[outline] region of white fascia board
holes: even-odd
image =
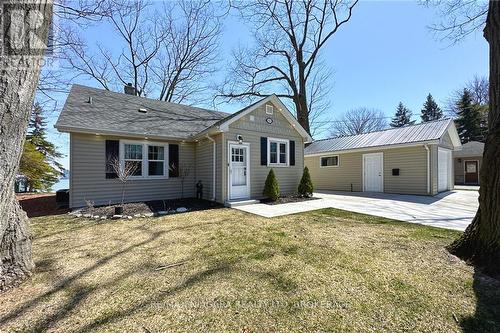
[[[169,141],[184,141],[188,142],[193,141],[192,138],[181,138],[151,135],[145,134],[141,134],[119,131],[113,131],[98,129],[81,128],[61,126],[54,126],[59,132],[70,133],[92,134],[97,135],[104,135],[121,137],[138,138],[144,139],[145,138],[158,140]]]
[[[451,139],[454,147],[454,150],[461,150],[462,148],[462,146],[460,138],[454,122],[452,119],[449,124],[445,133],[449,133]]]
[[[312,137],[308,134],[286,107],[277,96],[273,94],[263,99],[251,107],[246,110],[222,123],[219,127],[221,131],[228,131],[230,125],[235,122],[242,118],[253,111],[269,102],[273,102],[278,105],[278,109],[281,113],[298,132],[304,138],[306,143],[313,141]]]
[[[369,147],[358,148],[345,150],[340,150],[324,151],[311,154],[304,153],[304,157],[310,157],[323,156],[326,154],[334,154],[336,155],[357,152],[365,152],[381,150],[385,150],[398,148],[413,147],[434,144],[439,144],[439,140],[430,140],[428,141],[423,141],[412,143],[400,144],[383,146]]]

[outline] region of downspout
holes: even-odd
[[[208,140],[210,140],[213,144],[213,170],[212,189],[212,201],[215,201],[216,199],[216,141],[207,134],[206,136]]]
[[[427,153],[427,193],[430,194],[430,174],[430,150],[427,144],[425,144],[424,147],[426,149]]]

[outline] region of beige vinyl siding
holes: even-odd
[[[444,148],[451,149],[453,150],[454,148],[451,138],[448,132],[444,134],[440,141],[440,142],[439,146]]]
[[[281,194],[284,195],[296,193],[299,182],[303,172],[303,151],[304,147],[303,138],[297,131],[275,106],[273,115],[267,115],[265,111],[265,106],[262,106],[230,125],[228,133],[224,133],[224,154],[223,156],[225,164],[224,181],[224,198],[227,198],[228,185],[227,181],[227,146],[229,141],[236,141],[236,135],[243,135],[243,141],[250,144],[250,191],[252,198],[261,198],[265,181],[271,167],[261,165],[260,141],[262,137],[283,139],[295,141],[295,165],[286,167],[273,167],[280,187]],[[269,125],[266,121],[266,117],[273,119],[273,123]],[[253,122],[251,119],[253,115]]]
[[[423,146],[415,146],[417,147],[400,148],[384,150],[384,192],[391,193],[398,193],[427,195],[427,152]],[[392,169],[400,168],[400,176],[392,176]]]
[[[71,144],[71,207],[78,207],[85,206],[85,200],[91,200],[97,205],[104,205],[110,203],[118,203],[121,199],[121,183],[116,179],[105,179],[105,139],[111,140],[128,139],[123,138],[71,133]],[[181,191],[181,181],[179,177],[167,179],[130,179],[126,185],[126,202],[132,202],[165,199],[179,198]],[[190,143],[170,142],[179,144],[179,162],[182,167],[187,162],[194,169],[195,151],[194,144]],[[191,171],[184,183],[184,197],[193,197],[195,193],[194,189],[195,183],[195,172]]]
[[[308,157],[305,158],[305,166],[307,166],[310,172],[314,187],[317,190],[351,191],[362,191],[362,153],[346,153],[344,154],[339,154],[339,167],[320,167],[320,156]],[[322,155],[323,156],[337,155],[335,153]]]
[[[224,135],[222,133],[214,137],[216,144],[217,155],[216,168],[216,180],[217,184],[216,193],[216,202],[223,203],[225,199],[224,194],[224,189],[226,187],[223,181],[225,173],[227,172],[227,168],[224,167],[224,163],[225,159],[224,156],[226,156],[226,152],[225,148],[223,144],[223,139]]]
[[[213,184],[213,143],[207,139],[203,139],[196,144],[196,177],[195,182],[201,181],[203,185],[203,198],[208,200],[212,199]]]
[[[320,156],[309,156],[305,158],[305,165],[309,168],[315,189],[320,190],[349,191],[363,191],[363,163],[362,156],[366,153],[383,153],[384,192],[390,193],[413,194],[419,194],[423,195],[427,194],[427,154],[424,146],[418,146],[414,147],[397,148],[389,149],[364,151],[348,153],[337,153],[325,154],[321,156],[339,155],[339,167],[320,167]],[[392,176],[392,169],[400,168],[400,176]]]

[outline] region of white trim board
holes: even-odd
[[[424,141],[413,143],[402,144],[383,146],[367,147],[350,149],[346,150],[340,150],[324,151],[316,153],[310,154],[304,154],[304,157],[314,157],[330,155],[337,155],[349,153],[376,151],[391,149],[410,147],[416,147],[420,146],[424,147],[427,143],[427,145],[435,144],[439,144],[439,140],[431,140],[429,141]]]

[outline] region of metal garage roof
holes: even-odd
[[[450,125],[454,126],[453,119],[442,119],[440,120],[432,121],[419,124],[395,128],[374,132],[357,135],[341,137],[316,141],[309,145],[305,150],[305,155],[310,155],[325,152],[331,152],[358,149],[396,145],[408,144],[435,140],[439,140],[446,132]]]

